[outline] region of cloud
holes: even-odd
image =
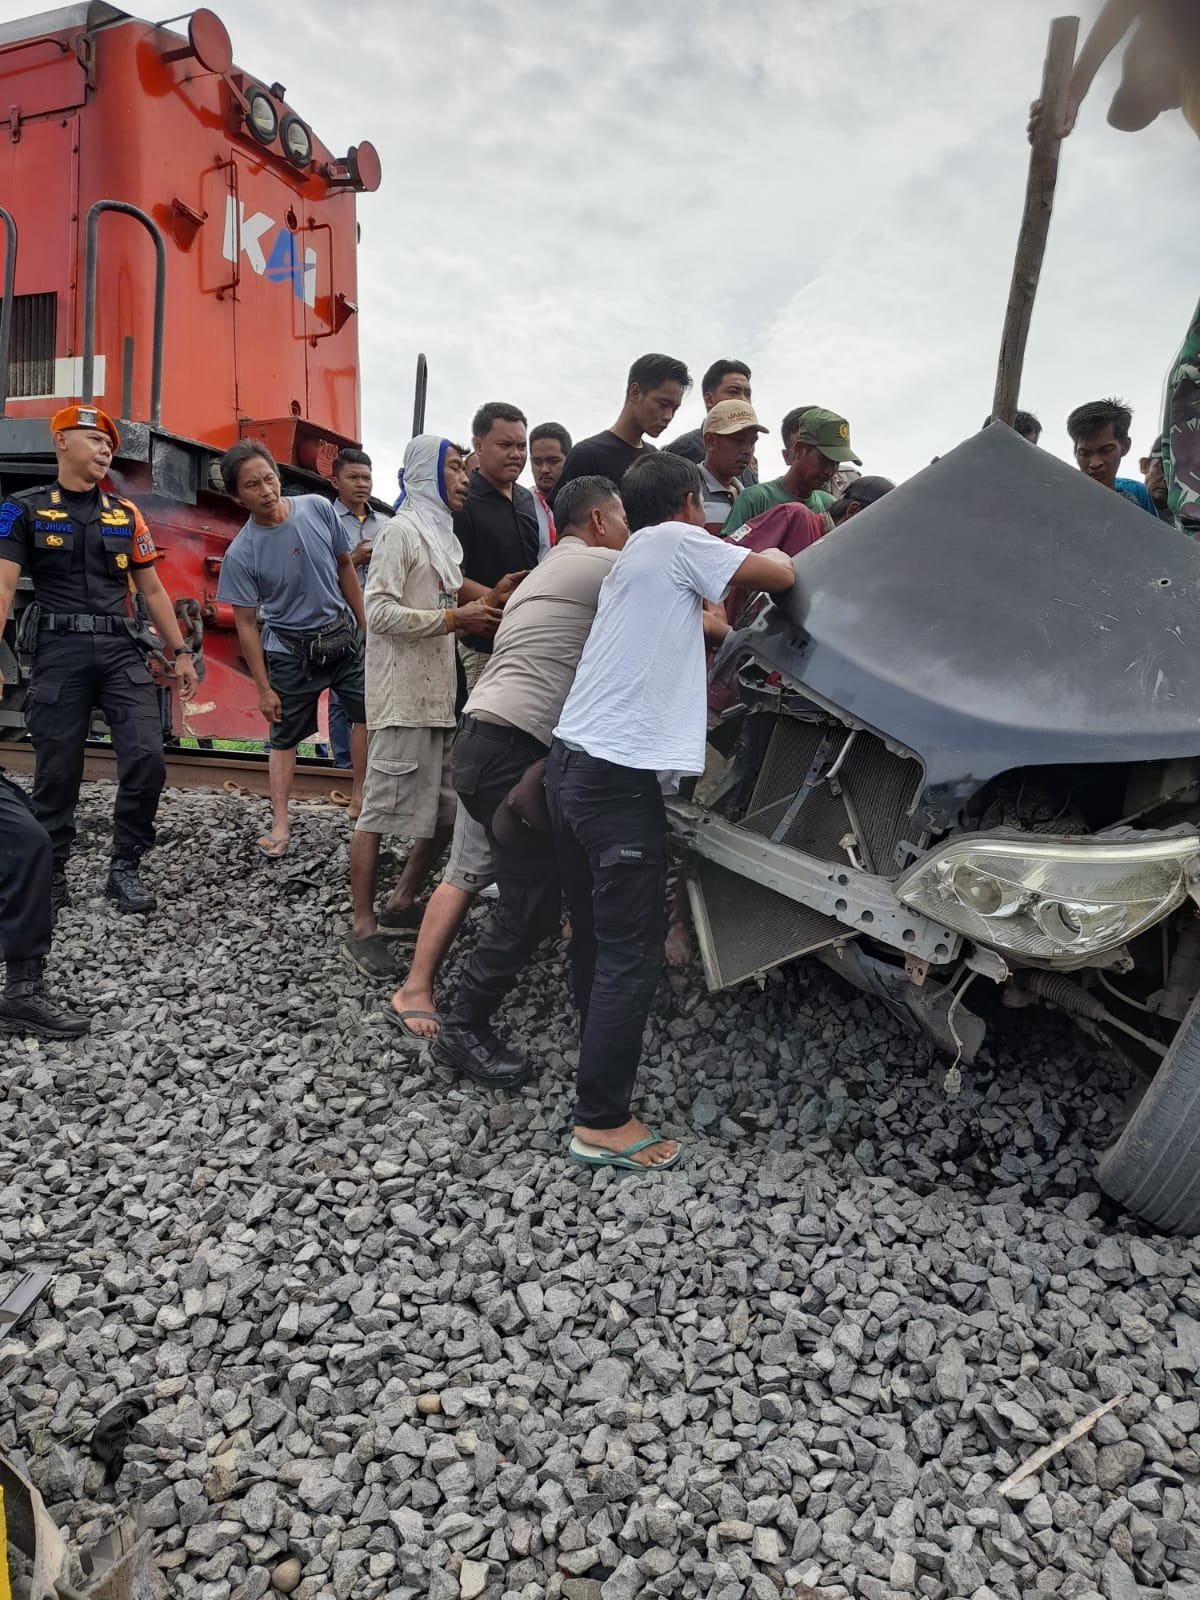
[[[428,425],[461,438],[478,403],[503,397],[582,436],[614,420],[630,360],[650,348],[684,357],[696,375],[717,355],[742,356],[754,366],[755,402],[771,427],[796,402],[820,402],[845,412],[867,467],[907,476],[979,426],[988,411],[1027,166],[1025,114],[1039,82],[1051,9],[1043,1],[813,0],[785,7],[776,0],[669,0],[649,10],[631,0],[502,0],[408,0],[402,7],[379,0],[262,0],[224,11],[240,66],[288,86],[289,100],[334,150],[369,137],[382,152],[383,188],[360,199],[359,310],[364,439],[386,493],[409,433],[415,355],[430,358]],[[1075,403],[1116,390],[1135,405],[1140,449],[1156,434],[1161,381],[1197,294],[1185,220],[1196,194],[1197,144],[1177,114],[1135,137],[1114,134],[1103,120],[1117,65],[1108,64],[1065,151],[1054,221],[1030,342],[1023,401],[1044,418],[1048,446],[1066,455],[1062,420]],[[0,0],[0,18],[23,14],[25,0]],[[702,413],[695,394],[678,420],[690,427]]]

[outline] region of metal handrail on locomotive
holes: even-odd
[[[223,552],[245,516],[221,489],[216,462],[238,438],[259,438],[270,448],[291,491],[329,493],[334,456],[360,439],[356,194],[379,188],[380,157],[366,141],[337,156],[323,145],[276,82],[265,84],[235,66],[229,33],[212,11],[195,10],[182,33],[94,0],[0,25],[0,164],[4,261],[0,307],[0,491],[7,493],[53,479],[55,459],[47,419],[72,400],[94,400],[118,419],[122,442],[111,467],[111,488],[136,500],[164,557],[163,580],[189,618],[202,618],[207,675],[195,704],[170,710],[173,734],[225,738],[262,737],[257,697],[239,654],[231,609],[215,599]],[[21,594],[0,648],[0,739],[21,734],[29,664],[17,656]]]

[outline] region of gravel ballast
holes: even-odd
[[[1102,1201],[1091,1172],[1127,1089],[1122,1073],[1055,1017],[1005,1016],[955,1099],[942,1093],[945,1065],[884,1009],[808,962],[726,995],[708,996],[697,970],[665,975],[648,1035],[638,1110],[686,1147],[678,1169],[646,1179],[580,1169],[565,1161],[576,1039],[561,950],[546,951],[505,1007],[500,1026],[539,1062],[535,1082],[509,1098],[454,1081],[395,1048],[380,1007],[388,999],[337,954],[349,913],[345,813],[296,807],[289,857],[273,866],[254,853],[264,802],[168,792],[146,874],[161,904],[149,919],[116,918],[101,899],[113,790],[88,786],[51,977],[95,1012],[92,1036],[76,1044],[6,1041],[0,1092],[0,1291],[33,1264],[56,1270],[54,1286],[0,1345],[0,1448],[26,1463],[64,1532],[85,1549],[137,1502],[179,1600],[374,1600],[577,1600],[963,1597],[1200,1600],[1200,1253],[1193,1242],[1155,1237]],[[144,1398],[115,1486],[87,1448],[96,1417],[121,1399]],[[1124,1397],[1090,1431],[1001,1499],[996,1486],[1032,1453],[1114,1395]]]

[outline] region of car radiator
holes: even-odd
[[[859,729],[838,771],[836,783],[849,797],[860,825],[866,858],[859,864],[883,877],[894,877],[898,871],[897,848],[911,830],[911,813],[924,777],[919,761],[896,755],[875,735]],[[739,825],[764,837],[774,837],[808,774],[824,738],[832,732],[829,752],[822,768],[826,771],[834,764],[851,732],[840,725],[806,721],[781,715],[772,734],[747,811]],[[819,781],[776,841],[830,863],[854,864],[841,842],[852,832],[851,818],[843,801],[827,782]]]
[[[688,886],[708,986],[719,990],[855,933],[838,921],[704,858],[695,858],[689,867]],[[853,828],[845,805],[825,781],[816,782],[800,809],[788,819],[789,811],[811,770],[824,738],[828,741],[822,771],[834,764],[850,733],[840,725],[805,721],[784,714],[774,727],[747,811],[739,826],[770,839],[785,823],[777,841],[816,858],[841,865],[854,864],[842,844]],[[910,814],[923,780],[922,767],[914,759],[896,756],[874,735],[859,730],[839,769],[836,781],[852,801],[870,868],[882,876],[895,876],[897,847],[910,831]]]

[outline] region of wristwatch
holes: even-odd
[[[175,658],[181,655],[193,656],[193,646],[189,644],[184,644],[175,648],[174,653]]]

